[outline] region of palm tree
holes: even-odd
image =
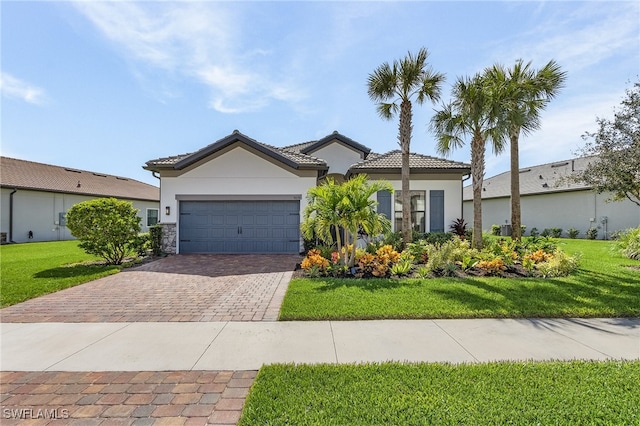
[[[521,239],[521,215],[519,169],[519,137],[521,133],[526,135],[540,128],[540,113],[564,85],[566,78],[566,72],[562,72],[560,66],[553,60],[549,62],[541,69],[536,71],[531,66],[531,61],[525,64],[521,59],[517,60],[513,68],[506,69],[498,63],[486,71],[489,80],[494,86],[496,98],[501,108],[500,117],[510,142],[511,210],[512,238],[516,240]]]
[[[415,101],[419,104],[423,104],[428,98],[432,103],[439,99],[441,91],[441,85],[445,78],[444,74],[434,72],[431,68],[426,68],[426,62],[428,55],[427,49],[422,47],[415,56],[409,52],[407,56],[400,60],[395,60],[392,65],[385,62],[377,68],[368,76],[368,94],[371,100],[377,103],[377,110],[380,116],[385,119],[391,119],[399,112],[400,117],[398,141],[401,148],[402,162],[401,168],[402,210],[402,226],[403,242],[408,243],[412,241],[412,230],[410,226],[410,169],[409,160],[412,129],[412,99],[415,95]]]
[[[437,151],[442,154],[447,155],[454,149],[462,147],[467,137],[471,137],[471,167],[474,209],[472,247],[482,249],[482,220],[481,199],[485,165],[486,142],[491,142],[494,153],[500,153],[504,148],[504,134],[497,119],[498,114],[495,102],[484,75],[477,74],[471,78],[458,78],[453,88],[452,95],[453,99],[433,116],[430,127],[435,132],[437,140]]]
[[[382,190],[391,191],[393,190],[390,183],[382,180],[368,181],[367,175],[359,175],[342,184],[343,201],[342,205],[343,223],[344,228],[351,237],[352,249],[350,255],[345,254],[345,264],[352,266],[355,264],[356,242],[359,230],[361,229],[369,235],[378,235],[390,232],[391,228],[391,222],[382,214],[378,213],[376,208],[377,202],[372,199],[373,195]],[[347,247],[350,241],[346,241]]]
[[[304,213],[304,218],[301,229],[305,238],[311,239],[314,235],[326,242],[333,242],[333,234],[337,244],[337,251],[342,257],[343,265],[354,266],[356,249],[355,244],[360,227],[369,235],[377,235],[389,232],[391,228],[390,221],[382,214],[377,213],[376,208],[377,202],[372,199],[372,195],[382,190],[392,191],[391,183],[382,180],[369,182],[366,175],[359,175],[341,184],[336,184],[334,180],[329,178],[322,184],[309,190],[307,196],[308,203]],[[352,244],[351,250],[342,250],[343,246],[347,247]],[[341,230],[346,231],[342,242]]]

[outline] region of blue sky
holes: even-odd
[[[542,115],[542,129],[521,140],[521,167],[571,158],[584,143],[580,135],[595,128],[595,117],[609,117],[640,72],[640,2],[583,2],[563,1],[491,2],[225,2],[5,1],[1,2],[1,153],[6,156],[128,177],[157,185],[157,180],[141,168],[147,160],[198,150],[237,129],[261,142],[282,146],[320,138],[335,130],[381,153],[397,148],[397,120],[381,120],[366,93],[367,76],[378,66],[425,47],[429,50],[429,65],[447,75],[442,101],[449,100],[451,85],[458,76],[471,75],[496,62],[511,66],[519,57],[539,68],[554,58],[568,74],[567,85]],[[436,156],[434,138],[427,126],[437,104],[414,105],[412,151]],[[487,178],[508,169],[508,155],[496,156],[487,151]],[[469,145],[454,152],[449,158],[469,162]]]

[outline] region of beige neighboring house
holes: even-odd
[[[570,227],[580,231],[579,238],[584,238],[589,227],[598,229],[597,239],[608,239],[611,232],[640,226],[640,207],[628,200],[617,202],[607,202],[611,197],[610,193],[598,194],[584,183],[569,183],[565,178],[576,171],[583,170],[591,157],[578,158],[524,168],[520,169],[521,213],[522,224],[526,226],[526,236],[534,226],[540,233],[546,228],[563,228],[563,238]],[[489,231],[492,225],[503,225],[510,224],[510,172],[506,172],[484,180],[482,194],[482,202],[483,230]],[[473,222],[473,197],[471,185],[464,187],[464,217],[468,224]]]
[[[259,142],[235,130],[233,133],[195,152],[148,161],[144,167],[160,178],[160,220],[164,230],[163,249],[170,253],[299,253],[302,247],[300,225],[307,202],[306,192],[330,176],[338,182],[356,174],[367,174],[371,179],[388,179],[395,190],[393,194],[384,191],[377,194],[378,211],[388,216],[397,230],[401,213],[400,194],[400,152],[395,150],[385,154],[375,154],[367,147],[337,132],[320,139],[284,147],[277,147]],[[447,230],[450,223],[462,215],[462,178],[470,173],[470,165],[419,154],[411,154],[412,223],[415,230],[423,232]]]
[[[128,178],[4,157],[0,157],[0,183],[1,191],[0,214],[2,238],[8,242],[53,241],[75,239],[65,225],[65,214],[75,203],[105,197],[111,197],[132,202],[134,207],[138,209],[143,233],[147,231],[148,227],[157,223],[159,215],[159,188],[151,185]]]

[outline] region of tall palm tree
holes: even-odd
[[[403,241],[407,243],[412,241],[412,230],[410,226],[410,169],[409,160],[412,129],[412,97],[419,104],[423,104],[427,99],[434,103],[439,99],[441,92],[441,85],[445,78],[444,74],[435,72],[426,64],[428,54],[427,49],[422,47],[415,56],[410,51],[404,59],[396,60],[391,64],[385,62],[377,68],[368,76],[368,94],[371,100],[377,103],[377,110],[380,116],[385,119],[392,119],[399,111],[399,131],[398,140],[401,150],[402,226]]]
[[[473,208],[474,212],[472,246],[478,249],[482,248],[482,218],[481,201],[482,189],[485,167],[485,159],[486,143],[491,142],[494,153],[501,153],[504,148],[504,133],[497,118],[498,112],[485,74],[477,74],[473,77],[458,78],[452,90],[452,100],[433,116],[430,127],[436,135],[437,141],[437,151],[442,154],[447,155],[453,150],[463,146],[466,138],[471,137],[471,166],[473,197]]]
[[[489,80],[494,86],[493,90],[500,107],[500,120],[502,120],[510,142],[511,212],[512,238],[518,241],[521,237],[521,215],[519,169],[519,138],[521,133],[526,135],[540,128],[540,113],[557,94],[566,80],[566,72],[562,72],[560,66],[554,61],[549,61],[541,70],[534,70],[529,62],[525,64],[522,59],[518,59],[512,69],[507,69],[498,63],[486,71]]]

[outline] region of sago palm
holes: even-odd
[[[525,64],[522,60],[517,60],[513,68],[507,69],[501,65],[497,64],[485,71],[489,82],[493,85],[492,89],[495,101],[499,104],[499,117],[509,139],[510,147],[511,209],[512,239],[521,239],[521,215],[519,169],[519,138],[521,133],[526,135],[540,128],[540,113],[555,96],[564,85],[566,74],[555,61],[551,61],[539,70],[534,70],[529,62]]]
[[[426,64],[428,53],[426,48],[421,48],[415,56],[410,51],[405,58],[395,61],[391,64],[385,62],[377,68],[368,76],[368,95],[377,105],[377,110],[380,116],[385,119],[392,119],[399,111],[399,131],[398,140],[401,150],[402,227],[403,241],[406,243],[411,242],[412,232],[410,225],[410,167],[409,160],[412,129],[412,98],[417,104],[422,104],[427,100],[434,102],[439,99],[441,92],[441,85],[445,78],[444,74],[435,72]]]
[[[467,138],[471,138],[471,166],[473,197],[473,229],[472,246],[478,249],[482,248],[482,212],[481,203],[482,189],[485,167],[485,159],[486,143],[490,142],[495,154],[504,150],[504,134],[497,119],[498,115],[497,109],[485,75],[477,74],[471,78],[458,78],[453,88],[451,101],[435,114],[431,121],[431,128],[437,137],[437,151],[442,154],[447,155],[453,150],[463,146]]]

